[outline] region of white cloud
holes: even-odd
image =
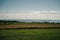
[[[0,20],[1,18],[4,19],[43,19],[56,20],[60,20],[60,15],[58,14],[41,14],[37,13],[39,14],[35,13],[36,14],[32,13],[34,14],[30,13],[26,14],[22,14],[16,13],[18,14],[0,14]]]
[[[60,14],[60,11],[59,12]]]
[[[56,20],[54,19],[59,20],[60,20],[60,11],[19,11],[21,12],[11,13],[7,13],[3,14],[5,13],[0,13],[0,19],[47,19]],[[52,15],[52,13],[53,13],[53,14]]]
[[[58,13],[58,11],[49,11],[49,13]]]
[[[48,13],[48,11],[40,11],[40,13]]]
[[[40,11],[32,11],[32,13],[40,13]]]
[[[45,13],[51,14],[60,13],[60,11],[33,11],[29,10],[31,11],[27,11],[21,10],[23,11],[14,12],[16,13],[20,13],[24,14],[25,12],[27,14],[32,13],[30,14],[35,13],[33,14],[38,13],[42,13],[47,14]]]

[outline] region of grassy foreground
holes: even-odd
[[[60,29],[8,29],[10,30],[6,29],[0,29],[0,40],[60,40]]]

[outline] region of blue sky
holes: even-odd
[[[54,20],[60,20],[59,16],[60,18],[60,0],[0,0],[0,19],[47,19],[51,20],[49,19]]]

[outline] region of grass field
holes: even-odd
[[[60,29],[0,29],[0,40],[60,40]]]

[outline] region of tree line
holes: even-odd
[[[54,24],[60,24],[60,23],[50,22],[45,22],[47,21],[41,22],[24,22],[13,20],[0,20],[0,24],[14,24],[25,23],[36,23],[40,24],[38,23],[45,24],[51,24],[49,23]]]

